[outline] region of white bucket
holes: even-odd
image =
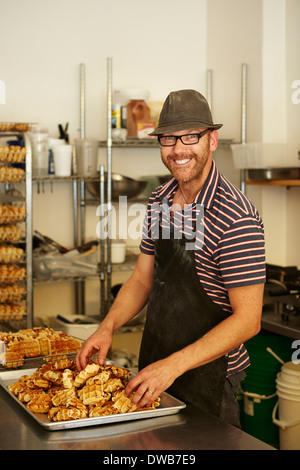
[[[276,381],[276,386],[278,401],[273,410],[273,422],[280,427],[280,450],[300,450],[300,364],[296,365],[291,362],[287,362],[282,366],[281,371],[277,376]],[[279,419],[276,418],[277,408],[279,413]]]

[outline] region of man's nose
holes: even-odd
[[[173,150],[175,153],[179,153],[186,152],[187,148],[186,149],[186,145],[184,145],[180,139],[179,137],[176,141],[175,145],[173,146]]]

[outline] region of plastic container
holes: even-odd
[[[61,254],[56,252],[43,255],[33,255],[33,267],[35,275],[40,276],[53,278],[57,276],[70,276],[93,275],[97,274],[98,251],[94,250],[89,256],[85,253],[81,254],[74,252],[74,254],[70,253]]]
[[[54,167],[56,176],[70,176],[72,171],[72,151],[73,147],[69,144],[55,146],[53,146]]]
[[[61,139],[49,137],[48,140],[48,145],[49,149],[53,149],[55,146],[66,145],[66,141],[63,139]]]
[[[285,361],[290,358],[291,344],[291,339],[268,333],[264,334],[260,333],[245,343],[250,358],[251,364],[246,370],[246,377],[242,383],[242,389],[244,397],[243,406],[243,429],[249,434],[276,447],[279,445],[279,430],[272,418],[273,409],[277,402],[276,387],[276,377],[281,368],[281,363],[271,354],[267,350],[267,346],[280,358]]]
[[[32,176],[44,176],[48,174],[49,155],[48,144],[48,129],[37,126],[34,126],[29,134],[30,139],[32,148]]]
[[[61,319],[55,317],[55,322],[58,328],[68,335],[72,336],[79,339],[85,340],[98,329],[100,321],[99,323],[94,318],[83,315],[62,315],[60,316],[68,321],[64,321]],[[90,322],[86,324],[84,323],[73,323],[77,321],[84,322]]]
[[[126,245],[125,241],[119,240],[112,240],[111,245],[111,260],[112,264],[120,264],[125,262],[126,254]]]
[[[282,366],[281,371],[277,376],[276,381],[276,385],[278,400],[273,410],[273,421],[279,428],[280,450],[300,450],[300,364],[295,364],[292,362],[287,362]],[[278,409],[279,417],[277,420],[276,415]]]
[[[142,100],[131,99],[127,105],[127,137],[143,137],[146,135],[142,133],[142,130],[146,128],[150,133],[154,126],[151,120],[150,109],[146,102]]]
[[[249,434],[271,445],[278,446],[279,436],[278,430],[272,421],[272,413],[277,400],[276,393],[268,394],[269,390],[265,390],[266,393],[258,393],[243,391],[244,398],[243,407],[243,426],[245,431]],[[257,385],[255,390],[258,390]]]
[[[256,169],[279,168],[286,168],[297,167],[299,166],[298,155],[298,149],[299,145],[294,143],[246,143],[242,144],[235,144],[231,145],[235,167],[239,169]]]
[[[98,143],[96,140],[82,139],[75,140],[76,156],[77,174],[85,176],[96,176],[97,174],[98,147]]]
[[[154,124],[151,115],[150,107],[148,106],[147,102],[149,98],[149,91],[139,88],[126,88],[124,89],[118,89],[114,90],[112,117],[113,117],[112,124],[112,128],[122,128],[126,127],[127,131],[127,138],[142,138],[147,137],[148,133],[154,128]]]

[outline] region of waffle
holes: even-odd
[[[89,417],[98,417],[110,415],[118,414],[118,411],[112,406],[114,402],[110,402],[103,406],[101,406],[97,405],[93,407],[90,407],[89,412]]]
[[[117,378],[111,378],[113,379],[109,379],[103,386],[103,389],[105,392],[112,393],[125,387],[121,379]]]
[[[22,402],[25,403],[29,402],[34,399],[41,395],[43,395],[45,394],[43,390],[41,389],[29,389],[21,391],[17,395],[18,399]]]
[[[103,390],[103,386],[99,384],[95,384],[91,385],[87,385],[78,391],[78,395],[81,401],[86,405],[91,405],[95,404],[100,403],[104,404],[105,403],[110,399],[111,395]]]
[[[74,382],[74,373],[73,371],[69,369],[65,369],[62,374],[62,380],[63,388],[68,389],[75,387]]]
[[[87,414],[88,412],[88,407],[83,403],[82,402],[79,398],[75,397],[72,397],[67,400],[66,405],[68,407],[73,407],[77,408],[83,412],[83,413]]]
[[[35,413],[48,413],[48,412],[52,406],[52,404],[51,397],[45,393],[44,393],[35,397],[31,400],[29,401],[27,405],[26,405],[29,410]]]
[[[8,387],[9,391],[14,395],[17,396],[17,395],[25,390],[28,390],[28,388],[26,384],[26,382],[19,381],[15,383],[11,383]]]
[[[33,383],[35,387],[47,390],[48,389],[51,387],[51,382],[48,380],[44,378],[40,377],[36,377],[33,381]]]
[[[63,381],[63,373],[60,371],[53,370],[49,369],[51,370],[46,371],[43,375],[44,378],[54,384],[60,386],[58,385],[62,385]]]
[[[113,404],[113,408],[117,410],[120,413],[124,413],[131,412],[135,410],[136,410],[137,406],[133,404],[132,403],[130,398],[127,398],[124,393],[120,394],[118,398]]]
[[[128,369],[117,367],[113,365],[109,365],[111,366],[106,366],[106,368],[110,373],[111,375],[119,378],[126,379],[130,376],[130,372]]]
[[[108,381],[111,375],[109,371],[108,370],[104,370],[99,373],[87,379],[86,382],[87,385],[99,384],[103,384]]]
[[[37,357],[40,355],[40,350],[38,341],[34,339],[27,338],[23,337],[25,338],[17,338],[9,343],[9,348],[7,349],[11,352],[14,352],[19,354],[20,356],[24,358]]]
[[[73,365],[73,361],[67,358],[62,358],[64,359],[60,359],[54,362],[51,367],[53,371],[54,370],[64,370],[69,368]]]
[[[100,367],[98,364],[92,363],[93,364],[88,364],[75,378],[75,379],[74,383],[76,387],[80,387],[80,386],[84,385],[88,378],[92,377],[93,376],[99,371]]]
[[[69,388],[71,389],[63,389],[58,391],[52,398],[52,402],[54,406],[65,405],[66,405],[68,399],[76,396],[76,393],[74,388]]]
[[[74,407],[61,407],[63,408],[59,409],[57,413],[53,413],[52,416],[52,420],[55,421],[66,421],[79,419],[86,418],[88,414],[79,409]]]

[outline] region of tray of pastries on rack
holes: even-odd
[[[26,152],[26,147],[22,147],[18,145],[0,145],[0,162],[15,163],[20,163],[24,161],[25,160]]]
[[[0,263],[15,263],[20,261],[24,255],[24,251],[22,248],[11,245],[5,244],[1,244],[1,241],[0,244]]]
[[[25,172],[22,168],[17,168],[10,166],[1,166],[0,169],[0,183],[15,183],[19,182],[24,178]]]
[[[20,304],[8,303],[3,303],[5,304],[0,304],[0,321],[19,320],[21,320],[25,314],[25,306]]]
[[[0,243],[5,242],[18,242],[22,236],[22,232],[21,228],[15,225],[11,224],[12,225],[0,225]]]
[[[14,264],[0,264],[0,283],[5,284],[10,284],[16,282],[23,281],[25,277],[26,273],[26,271],[25,267]]]
[[[81,344],[79,340],[68,335],[61,331],[57,331],[50,328],[34,327],[36,328],[25,329],[14,332],[0,332],[0,344],[2,348],[2,351],[0,355],[0,364],[6,367],[18,367],[24,364],[24,359],[45,356],[49,356],[61,354],[74,353],[80,350]]]
[[[4,131],[8,132],[13,131],[25,132],[30,130],[31,126],[29,123],[24,123],[6,122],[0,122],[0,131]]]
[[[24,219],[26,214],[24,206],[21,206],[9,204],[0,204],[0,224],[11,224],[17,222],[18,222]]]
[[[0,303],[13,302],[15,302],[23,300],[25,296],[26,292],[25,287],[16,283],[14,284],[4,285],[0,285]]]

